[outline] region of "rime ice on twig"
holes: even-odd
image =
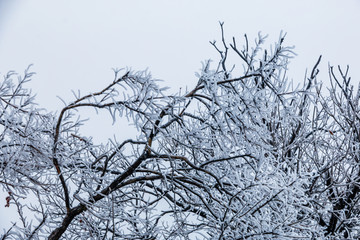
[[[214,69],[209,61],[205,63],[192,90],[171,95],[154,80],[148,72],[136,72],[125,70],[115,70],[115,79],[103,89],[86,95],[74,92],[74,100],[64,106],[57,115],[37,109],[32,94],[23,86],[33,75],[28,71],[15,83],[15,73],[9,73],[0,84],[0,185],[9,193],[3,204],[17,209],[19,221],[3,233],[3,238],[95,239],[264,239],[359,238],[359,157],[360,127],[359,90],[355,91],[348,76],[348,70],[339,69],[340,78],[330,67],[331,87],[329,97],[323,97],[317,78],[319,59],[303,86],[294,89],[286,74],[289,59],[294,55],[291,47],[283,46],[285,34],[281,36],[272,49],[262,49],[266,38],[260,34],[252,47],[245,34],[245,46],[239,50],[235,37],[228,46],[221,23],[221,44],[211,43],[222,58]],[[100,145],[94,144],[91,137],[82,132],[82,126],[87,123],[81,119],[77,110],[90,107],[100,114],[108,113],[116,125],[119,118],[125,118],[138,129],[133,138],[123,140],[122,132],[117,133],[116,138]],[[242,74],[234,76],[234,63],[228,63],[230,54],[235,54],[242,68]],[[32,215],[31,220],[26,217],[29,211]],[[28,195],[35,199],[29,203]]]

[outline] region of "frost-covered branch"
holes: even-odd
[[[245,34],[243,48],[234,38],[228,43],[221,23],[221,44],[210,42],[220,56],[219,64],[213,68],[209,61],[205,62],[191,90],[172,94],[147,72],[115,70],[115,79],[102,89],[88,94],[74,93],[74,100],[65,104],[58,114],[45,112],[35,106],[33,94],[24,87],[33,75],[29,70],[21,77],[12,72],[6,75],[0,85],[0,185],[7,194],[3,207],[15,208],[19,219],[13,227],[4,231],[2,239],[74,239],[78,238],[95,239],[272,239],[359,238],[359,189],[360,179],[359,158],[360,140],[359,89],[352,86],[348,70],[329,68],[330,86],[329,93],[323,92],[318,78],[320,57],[302,86],[294,87],[287,75],[288,62],[294,55],[292,47],[284,46],[285,35],[281,34],[277,43],[265,50],[266,37],[260,34],[252,45]],[[126,139],[117,131],[106,143],[93,143],[92,136],[82,130],[85,122],[81,113],[82,108],[93,109],[102,116],[109,115],[117,125],[124,117],[133,128],[133,138]],[[229,62],[231,53],[237,57],[238,62]]]

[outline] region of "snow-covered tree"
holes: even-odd
[[[8,194],[4,206],[17,208],[19,220],[9,229],[4,230],[3,239],[152,239],[264,239],[359,238],[359,192],[360,92],[352,87],[348,73],[339,70],[340,77],[330,68],[331,87],[329,93],[322,92],[320,83],[317,79],[319,59],[302,86],[295,87],[286,75],[289,59],[294,56],[291,47],[284,46],[284,35],[280,35],[279,41],[270,49],[263,49],[266,37],[259,35],[254,44],[249,43],[246,34],[243,47],[239,48],[235,39],[227,44],[221,24],[222,35],[221,44],[211,43],[220,55],[220,62],[214,66],[209,61],[204,63],[192,90],[171,94],[147,73],[123,70],[115,71],[115,79],[103,89],[87,95],[75,95],[75,99],[57,113],[48,113],[35,105],[33,94],[23,86],[33,77],[29,69],[16,82],[14,73],[7,74],[0,84],[0,185]],[[92,108],[100,114],[109,114],[115,122],[120,118],[126,118],[135,128],[133,138],[122,140],[121,131],[104,144],[97,144],[81,129],[86,122],[79,117],[79,109]],[[229,63],[229,55],[239,62]]]

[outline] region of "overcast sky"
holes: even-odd
[[[11,70],[22,72],[30,63],[34,64],[32,70],[38,72],[30,86],[36,92],[41,106],[54,110],[63,105],[55,96],[59,95],[70,101],[70,90],[82,89],[84,93],[100,88],[113,79],[111,68],[131,67],[135,70],[149,69],[154,77],[162,79],[175,89],[185,85],[193,86],[196,82],[194,72],[199,70],[201,61],[218,56],[208,41],[220,38],[219,21],[224,21],[228,42],[233,35],[241,42],[243,34],[247,33],[250,40],[254,39],[259,31],[269,35],[269,44],[277,40],[281,30],[287,33],[286,44],[296,46],[295,52],[299,55],[291,62],[289,75],[298,81],[302,80],[306,67],[311,68],[319,55],[323,54],[323,72],[327,71],[328,61],[332,64],[351,65],[351,74],[359,80],[359,62],[360,46],[359,42],[360,34],[360,0],[275,1],[271,0],[233,1],[189,0],[137,1],[106,0],[102,1],[80,0],[75,1],[65,0],[60,1],[38,0],[25,1],[13,0],[0,0],[0,71],[2,75]]]
[[[35,64],[31,69],[37,73],[29,85],[37,95],[37,100],[41,106],[51,110],[58,110],[63,105],[55,96],[62,96],[66,101],[71,101],[71,90],[81,89],[84,94],[101,88],[113,80],[112,68],[130,67],[135,70],[149,69],[155,78],[163,79],[165,85],[171,86],[175,90],[180,87],[193,87],[197,80],[193,74],[201,68],[201,62],[210,58],[217,59],[217,53],[208,42],[221,37],[218,21],[224,21],[226,34],[230,43],[232,35],[237,38],[239,45],[245,32],[252,42],[259,31],[269,35],[268,44],[274,43],[278,38],[281,30],[288,33],[285,44],[296,46],[295,51],[298,55],[290,65],[289,76],[298,82],[303,80],[306,68],[311,68],[321,53],[324,57],[321,66],[322,80],[326,82],[327,64],[350,66],[350,73],[353,77],[353,83],[358,84],[360,80],[360,70],[358,57],[360,53],[360,0],[253,0],[235,1],[225,0],[221,1],[201,0],[149,0],[139,1],[105,0],[101,1],[83,0],[30,0],[0,0],[0,74],[3,75],[10,70],[21,72],[30,64]],[[0,230],[9,221],[3,218],[0,222]],[[1,212],[5,201],[1,198]]]

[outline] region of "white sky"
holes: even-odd
[[[352,76],[360,76],[357,57],[360,53],[360,0],[335,1],[331,0],[302,1],[284,0],[221,1],[201,0],[135,1],[108,0],[102,1],[80,0],[75,1],[65,0],[60,1],[38,0],[25,1],[13,0],[0,0],[0,71],[3,75],[9,70],[23,71],[30,63],[34,64],[33,71],[38,72],[31,86],[38,95],[38,100],[42,106],[54,110],[62,105],[55,96],[59,95],[70,101],[70,90],[82,89],[84,93],[101,88],[113,79],[111,68],[131,67],[135,70],[149,69],[155,77],[165,80],[165,84],[178,88],[185,85],[193,86],[196,82],[194,74],[201,67],[200,62],[218,55],[208,42],[220,38],[218,21],[224,21],[228,42],[234,35],[240,42],[244,33],[248,34],[250,40],[254,39],[258,31],[270,35],[269,43],[273,43],[278,37],[281,30],[287,32],[287,44],[296,46],[297,57],[290,66],[290,75],[296,80],[302,80],[306,66],[310,69],[320,54],[324,55],[322,72],[327,72],[326,64],[350,64]]]
[[[0,74],[3,75],[10,70],[21,72],[30,64],[35,64],[32,68],[37,74],[28,86],[36,93],[40,106],[52,110],[58,110],[63,105],[55,96],[60,96],[68,101],[72,100],[71,90],[81,89],[84,94],[89,92],[98,90],[113,80],[112,68],[130,67],[135,70],[149,69],[155,78],[163,79],[165,85],[172,86],[174,91],[180,87],[193,87],[197,81],[193,73],[200,69],[202,61],[210,58],[217,59],[218,54],[208,42],[215,39],[220,40],[219,21],[224,21],[226,34],[230,43],[232,35],[237,38],[240,46],[243,34],[247,32],[250,42],[254,39],[259,31],[269,35],[268,44],[277,40],[281,30],[287,33],[286,44],[296,46],[295,51],[298,55],[290,65],[289,76],[297,82],[303,81],[305,68],[311,68],[321,53],[324,57],[321,66],[323,80],[327,81],[327,63],[335,65],[340,64],[344,66],[349,63],[354,85],[360,82],[360,70],[358,57],[360,53],[360,0],[237,0],[225,0],[221,1],[209,0],[163,0],[141,1],[105,0],[101,1],[89,0],[63,1],[47,0],[0,0]],[[8,226],[8,219],[2,218],[0,228]],[[4,199],[0,197],[0,212],[3,212]]]

